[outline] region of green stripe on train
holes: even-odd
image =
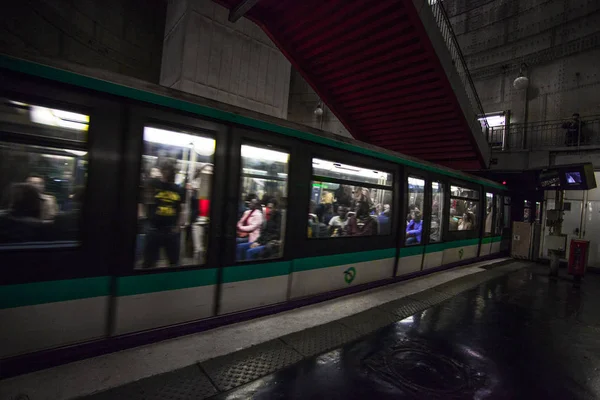
[[[290,274],[291,270],[292,262],[288,261],[283,262],[275,262],[260,264],[253,264],[233,266],[224,268],[223,273],[223,283],[228,283],[279,276]]]
[[[0,309],[56,302],[82,299],[110,295],[110,287],[111,277],[94,277],[92,278],[87,278],[19,284],[13,285],[0,286]]]
[[[336,266],[353,264],[355,263],[373,261],[381,259],[392,258],[396,256],[396,248],[389,248],[389,249],[366,251],[362,252],[338,254],[334,255],[323,256],[304,258],[293,260],[293,271],[296,272],[311,270]]]
[[[464,176],[456,172],[448,171],[429,165],[424,165],[418,162],[364,148],[351,144],[338,141],[328,138],[240,115],[157,94],[143,91],[118,84],[40,64],[19,59],[4,55],[0,55],[0,67],[7,69],[99,91],[184,111],[207,117],[226,121],[273,132],[355,152],[381,159],[399,163],[432,172],[498,189],[507,190],[505,186],[494,183],[482,181],[473,177]]]
[[[487,237],[482,239],[482,244],[493,243],[500,242],[502,241],[502,237],[500,236],[496,236],[494,237]]]
[[[117,278],[117,283],[116,296],[124,296],[165,291],[183,289],[211,285],[216,285],[218,276],[218,269],[213,268],[211,269],[204,269],[184,271],[168,272],[157,274],[136,275]]]
[[[447,249],[462,247],[477,245],[479,244],[479,238],[474,239],[469,239],[440,243],[427,245],[425,249],[425,253],[431,253],[443,251]]]
[[[400,249],[400,258],[405,257],[407,257],[417,255],[422,255],[424,250],[424,246],[413,246],[409,247],[405,247]]]

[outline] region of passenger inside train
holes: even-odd
[[[0,112],[4,118],[19,126],[22,131],[45,136],[45,146],[29,144],[18,136],[13,140],[0,142],[0,246],[29,245],[35,246],[42,242],[46,245],[64,245],[66,241],[71,245],[77,245],[80,239],[79,225],[83,202],[83,196],[87,175],[87,152],[79,148],[85,144],[87,131],[89,126],[89,116],[41,106],[19,102],[3,98],[0,104]]]

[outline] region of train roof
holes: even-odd
[[[505,186],[490,180],[465,173],[342,136],[320,130],[289,121],[188,93],[111,72],[27,54],[27,60],[0,53],[0,68],[47,79],[75,86],[195,114],[206,118],[229,122],[247,127],[273,132],[401,164],[444,175],[453,178],[502,190],[508,190]]]

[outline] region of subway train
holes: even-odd
[[[0,321],[0,369],[3,377],[264,315],[495,256],[507,252],[510,235],[510,194],[502,184],[290,122],[116,74],[40,59],[25,60],[4,55],[0,57],[0,170]]]

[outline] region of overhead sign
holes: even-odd
[[[584,164],[577,164],[560,166],[548,168],[539,171],[537,182],[537,190],[589,190],[597,187],[592,163],[586,163]]]

